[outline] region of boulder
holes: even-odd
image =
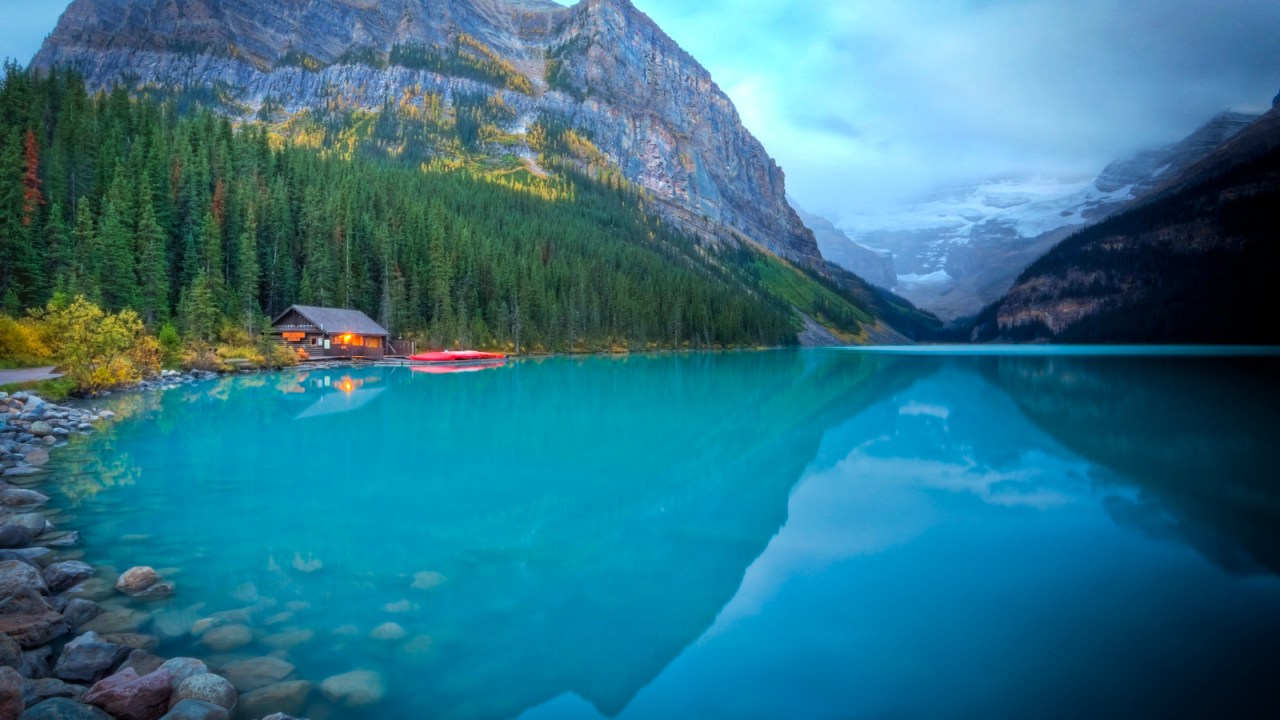
[[[63,612],[64,618],[72,628],[79,628],[102,613],[101,607],[95,602],[81,598],[75,598],[68,601]]]
[[[31,650],[27,650],[22,653],[22,663],[18,670],[23,677],[36,679],[49,677],[51,673],[53,649],[49,646],[43,646]]]
[[[20,720],[113,720],[110,716],[98,709],[66,698],[50,698],[28,709],[20,716]]]
[[[281,659],[267,656],[231,663],[221,668],[220,674],[232,682],[240,693],[247,693],[283,681],[292,674],[295,668],[293,664]]]
[[[32,588],[25,588],[0,601],[0,615],[38,615],[55,611],[48,598]]]
[[[7,635],[0,634],[0,667],[8,667],[17,669],[22,666],[22,649],[18,642]]]
[[[162,669],[141,677],[135,670],[128,668],[98,682],[83,697],[85,703],[101,708],[119,720],[157,720],[166,713],[172,692],[168,674]]]
[[[192,699],[211,703],[226,709],[230,712],[234,712],[238,701],[239,695],[232,683],[224,678],[210,673],[191,676],[178,685],[171,698],[171,707],[183,700]]]
[[[7,523],[0,526],[0,549],[8,549],[25,547],[34,539],[35,534],[31,529],[16,525]]]
[[[70,627],[59,613],[52,612],[31,615],[0,615],[0,634],[7,635],[25,649],[36,648],[47,644],[53,640],[70,633]]]
[[[245,625],[234,624],[216,627],[205,633],[201,638],[201,642],[211,650],[215,652],[229,652],[249,644],[253,639],[252,631]]]
[[[24,589],[33,589],[43,594],[47,594],[48,587],[40,571],[30,565],[17,560],[7,560],[0,563],[0,598],[8,597],[17,593]]]
[[[27,679],[23,685],[24,702],[28,708],[51,698],[67,698],[78,702],[87,690],[84,686],[69,684],[55,678]]]
[[[19,488],[8,488],[0,492],[0,505],[11,507],[32,507],[40,505],[48,501],[48,497],[36,491]],[[10,475],[8,470],[5,475]]]
[[[332,703],[347,707],[362,707],[378,703],[385,694],[385,686],[381,675],[377,672],[365,670],[357,670],[327,678],[320,685],[320,692]]]
[[[209,671],[205,663],[195,658],[180,657],[167,660],[160,666],[170,674],[171,684],[176,691],[179,685],[188,678],[197,675],[207,674]]]
[[[302,712],[312,689],[311,683],[304,681],[288,681],[267,686],[245,694],[241,698],[240,710],[243,717],[258,718],[271,713],[285,713],[290,714]]]
[[[69,589],[79,583],[92,577],[95,573],[94,568],[85,562],[79,561],[67,561],[52,564],[45,568],[43,575],[49,589],[53,592],[59,592]]]
[[[18,559],[39,569],[41,569],[51,563],[54,559],[54,552],[44,547],[30,547],[11,550],[7,551],[16,554],[14,559]]]
[[[175,584],[170,581],[161,581],[155,583],[143,590],[132,595],[135,600],[149,601],[165,600],[172,597],[175,592],[176,588]]]
[[[70,598],[83,598],[88,600],[97,601],[105,600],[115,595],[114,587],[107,580],[97,577],[93,577],[75,586],[64,593]]]
[[[23,694],[23,678],[17,671],[9,667],[0,667],[0,718],[18,718],[26,707]]]
[[[163,716],[160,720],[228,720],[230,716],[228,710],[218,705],[198,700],[186,699],[175,704],[169,712]]]
[[[52,530],[54,526],[42,515],[38,513],[22,513],[8,518],[5,522],[10,525],[16,525],[27,528],[32,531],[34,537],[38,537],[48,531]]]
[[[152,567],[142,566],[132,568],[126,571],[120,576],[115,585],[116,589],[123,593],[132,597],[144,592],[161,580],[158,574]]]
[[[141,675],[145,675],[153,672],[163,666],[165,659],[155,655],[145,650],[139,649],[135,649],[128,657],[121,668],[132,668]],[[129,643],[119,643],[127,645]]]
[[[150,615],[144,612],[127,608],[118,608],[103,612],[85,624],[83,629],[101,634],[112,634],[135,633],[143,629],[150,620]]]
[[[93,632],[88,632],[76,638],[66,645],[53,670],[55,676],[65,681],[85,683],[95,683],[112,674],[126,659],[132,651],[129,647],[107,642]]]
[[[53,428],[48,422],[42,421],[35,421],[29,426],[28,431],[33,435],[37,437],[45,437],[53,434]]]

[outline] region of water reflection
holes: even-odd
[[[1225,358],[1162,357],[1026,358],[984,358],[982,374],[1010,394],[1025,416],[1068,448],[1121,475],[1119,482],[1136,485],[1141,491],[1136,497],[1108,497],[1106,508],[1115,520],[1157,537],[1176,538],[1194,546],[1223,567],[1236,572],[1280,572],[1280,390],[1280,359],[1269,357]]]

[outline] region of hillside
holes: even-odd
[[[1274,344],[1280,341],[1273,327],[1280,300],[1274,291],[1274,274],[1280,258],[1274,230],[1280,223],[1280,105],[1244,131],[1161,186],[1148,202],[1071,236],[1029,267],[1007,295],[980,314],[972,334],[974,340],[1130,343]]]

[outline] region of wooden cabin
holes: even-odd
[[[303,350],[310,359],[350,359],[359,358],[375,360],[382,359],[386,353],[389,335],[386,330],[362,312],[357,310],[293,305],[272,322],[272,334],[279,337],[284,345],[297,350]]]

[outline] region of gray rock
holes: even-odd
[[[166,660],[143,649],[135,649],[128,657],[121,668],[132,668],[140,675],[146,675],[162,667]]]
[[[63,593],[72,598],[82,598],[94,601],[104,600],[115,595],[115,591],[111,583],[102,578],[94,577],[83,582]]]
[[[135,600],[148,601],[155,601],[164,600],[172,597],[175,591],[176,587],[174,583],[170,581],[161,581],[155,583],[143,590],[131,595]]]
[[[85,624],[83,629],[101,634],[115,634],[136,633],[142,630],[150,621],[150,615],[144,612],[127,608],[119,608],[105,611]]]
[[[28,453],[24,459],[30,465],[36,467],[41,467],[47,464],[49,460],[49,454],[47,450],[42,448],[38,448]]]
[[[52,547],[72,547],[79,544],[80,540],[80,533],[77,531],[69,531],[61,534],[54,538],[48,538],[42,539],[42,543]]]
[[[33,588],[25,588],[0,601],[0,616],[15,615],[40,615],[55,611],[48,599]]]
[[[84,686],[69,684],[55,678],[27,679],[23,687],[24,702],[28,708],[51,698],[67,698],[78,702],[87,690]]]
[[[63,650],[53,670],[55,676],[65,681],[85,683],[95,683],[112,674],[126,659],[133,650],[129,647],[104,641],[95,632],[88,632],[71,641]]]
[[[183,700],[192,699],[213,703],[226,709],[230,712],[234,712],[239,698],[239,694],[231,682],[217,675],[207,673],[189,677],[181,683],[173,693],[171,700],[171,707]]]
[[[31,529],[18,525],[6,523],[0,526],[0,548],[6,549],[19,548],[29,545],[35,537],[35,533]]]
[[[19,558],[39,568],[43,568],[54,560],[54,553],[46,547],[31,547],[12,550]]]
[[[305,681],[289,681],[267,686],[243,695],[240,699],[240,706],[243,717],[257,718],[272,713],[284,713],[289,714],[300,713],[304,707],[311,692],[312,684]]]
[[[69,633],[71,629],[59,613],[52,612],[30,615],[0,615],[0,633],[8,635],[25,649],[37,648]]]
[[[168,659],[160,666],[170,674],[172,687],[176,690],[179,685],[188,678],[197,675],[207,674],[209,672],[205,663],[199,659],[184,657]]]
[[[52,669],[52,661],[53,649],[47,645],[23,652],[22,665],[18,669],[20,674],[28,678],[37,679],[49,677]]]
[[[295,666],[287,661],[278,658],[267,656],[231,663],[222,667],[219,673],[232,682],[240,693],[247,693],[283,681],[293,673]]]
[[[21,715],[20,720],[112,720],[111,716],[96,708],[65,698],[54,698],[44,701],[28,709]]]
[[[63,612],[64,619],[74,628],[79,628],[89,621],[101,614],[102,610],[98,604],[92,601],[81,598],[75,598],[68,601]]]
[[[201,641],[207,647],[215,652],[229,652],[249,644],[253,639],[252,631],[246,626],[237,624],[216,627],[208,631],[202,636]]]
[[[18,466],[7,468],[3,473],[3,477],[15,478],[26,477],[43,474],[48,471],[41,468],[27,465],[28,466]],[[0,497],[0,504],[10,504],[5,502]]]
[[[11,507],[34,507],[48,502],[49,498],[41,493],[31,490],[19,488],[9,488],[0,491],[0,505]],[[10,471],[6,471],[7,476]]]
[[[22,666],[22,648],[18,643],[7,635],[0,635],[0,666],[17,669]]]
[[[37,437],[43,437],[51,435],[53,432],[53,428],[48,422],[42,421],[35,421],[29,426],[28,431]]]
[[[0,598],[11,596],[26,588],[35,590],[41,593],[48,593],[48,587],[41,573],[32,566],[16,560],[7,560],[0,563]]]
[[[36,538],[53,529],[53,524],[48,521],[44,516],[37,513],[22,513],[8,518],[5,524],[16,525],[30,529],[33,533]]]
[[[94,568],[85,562],[79,561],[68,561],[49,565],[44,571],[43,575],[49,588],[53,592],[59,592],[69,589],[79,583],[92,577],[95,573]]]
[[[23,678],[17,671],[9,667],[0,667],[0,718],[15,718],[21,715],[25,708],[25,702],[23,696]]]
[[[228,710],[220,706],[207,702],[191,699],[187,699],[179,702],[166,714],[160,720],[227,720],[230,716]]]
[[[154,636],[140,633],[118,633],[104,635],[103,639],[107,641],[137,649],[149,651],[155,650],[159,644],[158,638]]]
[[[357,670],[327,678],[320,685],[320,691],[330,702],[347,707],[362,707],[378,703],[385,694],[385,686],[381,675],[377,672],[365,670]]]

